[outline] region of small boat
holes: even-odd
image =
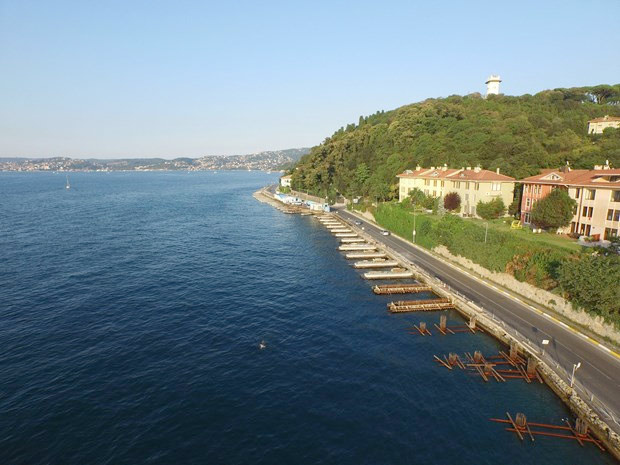
[[[66,184],[65,188],[68,189],[70,189],[70,185],[68,175],[66,177]]]

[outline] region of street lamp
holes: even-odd
[[[581,364],[581,362],[576,363],[578,364],[573,364],[573,368],[570,382],[570,386],[572,389],[574,382],[574,378],[576,370],[580,368]]]
[[[413,242],[415,245],[416,241],[416,203],[414,203],[413,208],[414,221],[413,234]]]
[[[483,223],[485,224],[485,236],[484,240],[485,244],[487,243],[488,227],[488,222]]]

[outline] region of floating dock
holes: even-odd
[[[345,258],[350,259],[364,259],[383,258],[387,258],[387,254],[380,252],[360,252],[356,253],[350,253],[345,255]]]
[[[394,313],[424,311],[434,311],[455,308],[450,298],[438,298],[436,299],[418,300],[414,300],[390,302],[387,306],[390,312]]]
[[[402,279],[411,278],[414,276],[413,272],[406,270],[402,271],[374,271],[368,272],[363,275],[365,279],[370,279],[368,280],[377,279]]]
[[[357,233],[349,232],[347,233],[334,233],[335,237],[342,237],[340,238],[347,237],[358,237]]]
[[[346,244],[345,245],[341,245],[338,249],[342,251],[362,251],[366,250],[367,251],[376,250],[377,248],[378,247],[368,244]]]
[[[350,229],[346,228],[332,228],[334,229],[330,229],[330,232],[335,234],[342,233],[352,233],[352,231]]]
[[[326,228],[330,230],[336,229],[340,229],[345,228],[345,225],[339,223],[337,224],[329,224],[325,225]]]
[[[353,267],[361,269],[368,268],[379,268],[394,267],[398,266],[398,262],[394,260],[364,260],[366,261],[361,261],[354,263]]]
[[[424,284],[388,284],[384,285],[377,285],[373,287],[373,292],[378,295],[393,294],[405,294],[410,293],[429,292],[433,289],[431,286]]]
[[[361,238],[342,238],[341,237],[340,242],[344,244],[361,243],[365,243],[365,239]]]

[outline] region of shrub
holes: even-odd
[[[453,211],[459,209],[461,205],[461,199],[458,193],[454,192],[449,192],[444,198],[444,206],[446,210]]]
[[[487,220],[494,219],[498,218],[504,215],[506,208],[501,198],[498,197],[488,202],[479,201],[477,205],[476,210],[477,214],[482,218]]]

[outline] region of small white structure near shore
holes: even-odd
[[[282,176],[280,179],[280,185],[283,187],[291,187],[291,182],[292,176],[290,175],[285,175],[287,176]]]

